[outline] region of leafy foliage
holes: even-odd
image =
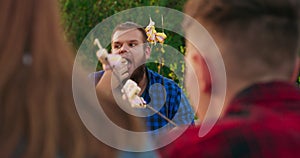
[[[108,17],[121,11],[132,8],[136,7],[145,6],[161,6],[181,10],[185,0],[171,1],[173,0],[105,0],[107,1],[99,0],[60,0],[61,7],[64,24],[66,33],[68,38],[73,44],[74,48],[78,49],[81,43],[90,30],[103,20]],[[175,43],[176,47],[182,45],[183,40],[181,43]],[[168,38],[169,41],[173,41],[172,38]]]

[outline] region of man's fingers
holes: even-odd
[[[124,67],[120,67],[116,68],[119,73],[122,74],[123,74],[128,71],[128,70],[126,66],[122,66]]]
[[[102,66],[103,70],[108,71],[106,70],[111,70],[111,67],[110,66],[106,64],[102,64]]]
[[[123,59],[120,55],[114,54],[110,54],[109,53],[108,58],[109,65],[105,64],[103,64],[103,69],[106,70],[110,70],[114,71],[115,76],[118,81],[121,82],[122,82],[130,77],[127,66],[128,62],[124,57]],[[121,83],[115,83],[119,85]]]
[[[122,77],[123,80],[129,78],[129,73],[127,72],[123,74]]]

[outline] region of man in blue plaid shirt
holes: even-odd
[[[127,64],[123,68],[121,78],[124,79],[128,77],[137,83],[141,90],[140,96],[143,97],[147,104],[151,106],[155,109],[178,125],[188,125],[193,124],[194,113],[188,101],[181,88],[173,81],[162,76],[157,73],[150,70],[144,64],[151,54],[151,50],[147,42],[147,36],[145,30],[138,25],[132,22],[126,22],[117,26],[112,33],[112,54],[118,54],[127,60]],[[169,122],[149,109],[138,109],[143,112],[143,116],[145,116],[147,130],[151,130],[152,131],[157,130],[163,127],[170,127],[174,126],[167,123]],[[104,71],[94,72],[95,85],[96,83],[98,88],[103,85],[108,83],[101,83],[106,74]]]

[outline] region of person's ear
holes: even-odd
[[[293,84],[296,80],[297,82],[298,74],[299,76],[300,64],[300,57],[297,57],[295,63],[294,70],[292,76],[291,81]]]
[[[212,83],[211,81],[210,72],[208,68],[207,64],[205,60],[198,51],[197,53],[193,53],[192,58],[193,63],[196,73],[197,77],[199,81],[201,91],[204,92],[210,93],[211,91],[211,87]]]
[[[147,61],[150,57],[151,53],[151,49],[149,45],[147,45],[146,47],[145,45],[145,51],[146,59]]]

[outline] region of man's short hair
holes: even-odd
[[[297,1],[287,0],[190,0],[185,7],[185,13],[191,16],[201,23],[209,32],[216,41],[219,46],[222,45],[222,53],[230,55],[239,66],[249,64],[248,69],[251,69],[249,63],[256,61],[264,66],[268,72],[275,71],[284,67],[290,68],[282,71],[288,75],[292,73],[291,66],[294,62],[297,56],[299,40],[299,25],[298,27],[299,17],[298,12],[299,4],[295,4]],[[263,73],[262,71],[258,75]]]
[[[147,35],[145,29],[141,26],[133,22],[128,22],[130,21],[126,22],[120,24],[115,27],[112,33],[112,38],[113,36],[114,35],[116,31],[122,31],[132,29],[136,29],[140,31],[142,33],[143,37],[143,42],[146,43],[147,43]]]

